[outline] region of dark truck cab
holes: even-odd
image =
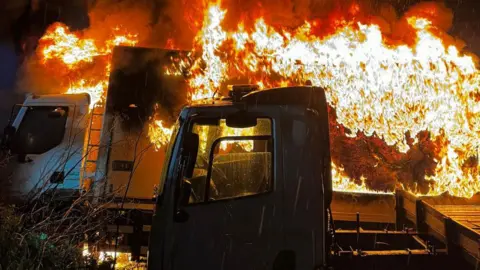
[[[234,87],[229,98],[185,107],[178,118],[167,152],[161,180],[162,190],[157,199],[150,237],[148,261],[148,269],[320,269],[327,264],[329,241],[326,235],[328,223],[327,210],[330,206],[332,194],[327,103],[323,89],[316,87],[291,87],[249,92],[248,87]]]

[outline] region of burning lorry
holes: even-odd
[[[474,227],[469,227],[465,221],[474,221],[478,207],[475,201],[461,201],[436,197],[417,197],[411,193],[399,190],[395,194],[355,194],[333,191],[330,138],[327,105],[324,88],[309,86],[285,87],[261,90],[254,86],[238,85],[232,87],[228,97],[211,100],[208,104],[193,103],[183,109],[174,127],[160,183],[164,187],[156,202],[156,210],[153,216],[149,246],[148,269],[399,269],[450,268],[473,269],[476,245],[471,242],[478,234]],[[465,264],[465,257],[471,258],[472,265]]]
[[[112,59],[112,70],[107,95],[103,101],[97,103],[94,97],[86,93],[43,95],[28,95],[23,104],[14,107],[9,126],[5,129],[4,144],[11,155],[1,173],[11,179],[4,187],[2,194],[11,200],[23,202],[37,199],[46,194],[54,194],[55,199],[72,202],[81,197],[95,204],[107,208],[115,220],[105,226],[101,232],[105,240],[98,246],[100,251],[109,252],[115,251],[132,253],[134,259],[147,254],[148,232],[153,206],[156,187],[160,178],[165,152],[159,150],[152,141],[155,136],[152,125],[159,106],[171,108],[171,112],[164,110],[165,115],[172,114],[175,107],[186,99],[183,93],[185,81],[175,77],[165,77],[161,67],[169,65],[173,58],[177,57],[183,52],[126,47],[115,47]],[[167,95],[168,89],[180,89],[177,95]],[[111,240],[120,237],[120,241]]]
[[[182,106],[185,80],[180,76],[171,76],[163,69],[184,53],[175,51],[117,47],[113,53],[112,68],[107,95],[103,102],[93,104],[88,94],[28,96],[5,131],[4,145],[14,154],[5,169],[12,179],[9,188],[10,197],[34,199],[44,193],[55,193],[55,198],[73,201],[84,193],[92,203],[102,203],[115,217],[101,229],[102,239],[94,247],[103,252],[122,252],[131,254],[133,261],[147,257],[151,269],[253,269],[326,269],[333,266],[337,269],[384,267],[399,269],[437,265],[442,270],[450,262],[460,265],[463,254],[475,259],[475,245],[468,241],[479,235],[473,229],[453,218],[451,206],[463,203],[433,201],[400,191],[395,194],[351,194],[332,191],[329,127],[326,98],[323,88],[309,86],[287,87],[259,91],[257,87],[249,85],[233,86],[227,98],[212,98],[205,102],[193,103],[183,109],[172,128],[156,134],[162,126],[156,116],[163,107],[162,115],[178,115],[178,109]],[[155,140],[169,141],[167,149],[158,149]]]

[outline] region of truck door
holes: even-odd
[[[190,131],[199,135],[199,147],[193,177],[181,180],[191,182],[191,193],[188,204],[181,209],[189,216],[186,221],[173,222],[171,248],[166,248],[167,269],[259,269],[270,268],[278,251],[274,248],[281,246],[277,241],[280,232],[282,213],[275,209],[282,209],[280,186],[275,185],[276,152],[272,121],[268,118],[255,118],[256,124],[248,128],[234,128],[226,125],[226,119],[196,119],[190,127]]]
[[[79,189],[79,183],[81,162],[83,153],[83,143],[88,113],[88,96],[80,100],[75,99],[70,103],[67,97],[62,102],[53,100],[49,102],[45,100],[27,100],[21,109],[13,125],[17,129],[11,144],[11,149],[14,154],[6,168],[11,178],[10,186],[6,188],[15,197],[24,195],[35,190],[31,195],[45,190],[53,185],[61,189]]]

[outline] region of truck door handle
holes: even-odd
[[[29,163],[33,161],[31,158],[27,157],[27,155],[25,154],[18,154],[17,159],[18,162],[23,164],[24,163]]]
[[[174,222],[181,223],[185,223],[189,218],[189,214],[183,209],[178,209],[174,215]]]

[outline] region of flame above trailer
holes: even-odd
[[[113,29],[109,39],[103,42],[99,41],[92,37],[83,36],[79,33],[72,33],[64,24],[56,23],[49,27],[46,33],[40,40],[38,50],[42,63],[49,69],[54,69],[67,70],[68,81],[64,86],[65,88],[64,93],[89,93],[92,99],[92,107],[96,104],[100,103],[105,97],[105,93],[108,86],[108,81],[111,69],[110,62],[113,48],[120,45],[127,46],[135,46],[138,42],[138,35],[129,33],[121,34],[118,27]],[[89,69],[94,66],[98,66],[98,70],[88,76],[83,75],[85,69]]]
[[[226,80],[233,76],[241,75],[264,86],[277,86],[279,82],[270,79],[276,77],[293,84],[308,80],[327,89],[327,100],[335,111],[337,123],[350,130],[348,136],[356,137],[358,133],[380,138],[401,153],[407,153],[412,145],[417,144],[419,132],[428,131],[431,139],[437,141],[435,161],[437,165],[433,174],[424,176],[430,181],[428,195],[434,195],[449,192],[454,195],[469,197],[480,190],[476,159],[480,126],[477,120],[480,109],[478,101],[480,74],[471,56],[463,54],[453,45],[445,45],[440,36],[436,34],[439,30],[429,18],[414,16],[404,17],[416,37],[414,44],[394,44],[383,35],[379,25],[352,21],[338,27],[333,34],[321,37],[314,34],[314,22],[307,21],[292,32],[285,29],[278,30],[267,25],[263,18],[257,18],[253,28],[246,31],[243,22],[239,23],[236,31],[228,32],[222,28],[222,21],[227,11],[216,5],[211,5],[205,14],[204,25],[196,39],[205,67],[199,64],[192,71],[194,75],[190,82],[193,89],[202,96],[212,96]],[[353,187],[345,171],[334,165],[334,184],[338,189],[367,190],[364,176],[359,179],[362,183]],[[465,165],[473,160],[474,167]]]
[[[354,173],[349,165],[341,161],[341,152],[332,151],[334,188],[340,190],[367,192],[374,190],[388,192],[400,186],[415,193],[437,195],[445,192],[462,197],[471,197],[480,190],[478,171],[477,150],[480,143],[480,111],[479,100],[480,74],[472,55],[464,53],[447,39],[447,34],[437,23],[435,15],[438,10],[430,7],[419,12],[409,12],[397,22],[407,30],[404,40],[383,33],[385,27],[373,20],[357,19],[358,5],[351,5],[348,17],[340,16],[327,21],[307,20],[296,28],[270,26],[261,15],[252,23],[240,20],[236,26],[227,30],[223,23],[228,10],[219,4],[211,4],[204,7],[203,25],[195,37],[194,51],[200,56],[187,66],[182,62],[181,69],[187,69],[190,100],[196,100],[218,96],[222,87],[230,78],[248,78],[248,83],[255,83],[265,88],[270,87],[301,84],[307,80],[325,88],[332,115],[331,128],[341,127],[341,137],[357,144],[362,140],[381,142],[381,147],[388,149],[395,159],[386,173],[397,182],[394,186],[378,187],[374,185],[375,171],[383,159],[372,153],[372,159],[378,161],[367,166],[372,173]],[[109,59],[114,45],[135,45],[139,35],[113,29],[111,39],[102,41],[72,33],[61,24],[51,26],[41,41],[39,52],[41,60],[48,68],[62,67],[76,72],[65,92],[91,92],[96,101],[101,100],[107,86],[110,70]],[[158,149],[167,142],[171,130],[157,119],[152,119],[149,136]],[[401,174],[402,169],[410,166],[412,157],[419,152],[424,156],[418,158],[432,161],[415,176],[422,179],[405,179],[415,174]],[[104,68],[100,73],[82,73],[82,67],[93,63]],[[419,151],[421,142],[428,142],[429,153]],[[183,73],[168,69],[169,74],[178,75]]]

